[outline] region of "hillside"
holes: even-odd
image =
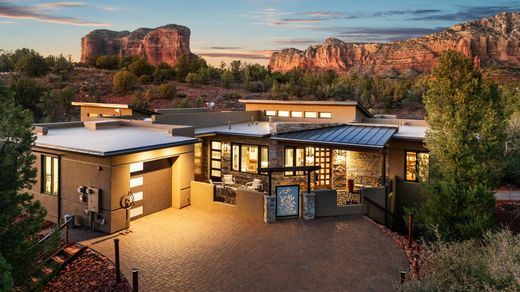
[[[414,76],[428,71],[435,65],[437,58],[444,50],[456,50],[473,59],[477,66],[481,66],[489,71],[488,75],[496,79],[509,78],[512,73],[514,79],[518,79],[520,66],[520,13],[501,13],[491,17],[456,25],[444,31],[418,38],[388,43],[350,43],[331,38],[326,40],[322,45],[314,45],[303,51],[292,48],[273,53],[270,60],[270,65],[273,71],[286,72],[295,68],[304,68],[314,70],[325,70],[330,69],[340,72],[352,72],[374,74],[385,77],[408,76]]]

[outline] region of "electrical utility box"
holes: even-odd
[[[89,211],[99,213],[99,212],[100,206],[99,208],[100,202],[100,190],[97,188],[89,187],[87,191],[88,197],[88,209]]]

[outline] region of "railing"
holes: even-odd
[[[50,233],[44,237],[37,243],[30,248],[29,249],[29,255],[34,255],[35,263],[32,270],[27,275],[31,275],[43,266],[48,259],[57,252],[63,247],[69,243],[69,225],[73,218],[67,218],[67,220],[61,225],[56,228]]]
[[[406,228],[403,221],[398,219],[404,218],[405,214],[400,214],[391,212],[387,210],[382,206],[381,206],[376,202],[367,197],[364,197],[364,201],[366,202],[366,211],[365,215],[372,219],[380,224],[384,225],[391,229],[391,230],[399,232],[403,232]],[[383,214],[382,216],[377,216],[372,213],[375,213],[370,211],[374,209]],[[383,218],[381,221],[381,217]]]

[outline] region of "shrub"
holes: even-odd
[[[141,84],[149,84],[152,80],[151,76],[146,74],[139,76],[139,80]]]
[[[165,63],[162,63],[158,65],[153,74],[153,78],[155,83],[160,84],[165,82],[170,81],[175,79],[175,71],[172,67]]]
[[[118,93],[125,93],[133,89],[137,86],[139,81],[137,76],[130,72],[129,71],[123,70],[114,75],[113,80],[113,90]]]
[[[101,69],[113,70],[119,68],[120,58],[117,56],[108,55],[104,55],[102,56],[98,56],[95,60],[95,67]]]
[[[191,73],[188,73],[185,79],[185,80],[189,85],[193,87],[199,84],[200,84],[200,80],[198,74],[189,72]]]
[[[414,281],[408,282],[402,287],[402,291],[520,291],[520,235],[513,235],[509,230],[496,233],[487,232],[482,239],[475,239],[453,243],[436,243],[431,247],[432,255],[426,262],[422,276]]]
[[[159,93],[162,98],[168,99],[172,100],[171,99],[175,98],[175,97],[177,93],[177,89],[175,85],[171,84],[161,84],[159,87]]]
[[[17,59],[15,66],[15,70],[25,75],[32,77],[37,77],[46,75],[49,71],[49,67],[47,63],[44,58],[35,51],[31,51],[31,53],[24,55]]]
[[[128,71],[139,77],[143,75],[152,75],[154,71],[155,68],[151,65],[147,63],[145,59],[141,58],[139,58],[131,63],[128,67]]]

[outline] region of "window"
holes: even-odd
[[[133,173],[143,171],[143,162],[137,162],[135,163],[131,163],[130,166],[130,173]]]
[[[59,185],[59,162],[58,157],[54,157],[50,156],[42,155],[42,177],[43,175],[42,182],[42,193],[45,193],[54,195],[58,195]]]
[[[284,167],[303,166],[310,166],[314,165],[314,147],[308,147],[304,148],[302,147],[286,147],[284,150]],[[292,171],[286,171],[284,175],[302,175],[305,173],[302,171],[298,171],[295,173]]]
[[[266,116],[276,116],[277,114],[278,113],[274,110],[266,110],[265,113]]]
[[[289,111],[278,111],[278,116],[281,117],[289,117]]]
[[[305,118],[317,118],[317,112],[305,112]]]
[[[141,176],[142,177],[131,178],[130,181],[130,188],[141,186],[143,185],[143,177]]]
[[[291,117],[296,118],[302,118],[303,116],[303,112],[299,111],[292,111],[291,113]]]
[[[233,171],[237,171],[251,173],[257,173],[260,167],[269,167],[268,158],[268,147],[266,146],[251,145],[241,144],[232,144],[232,159],[231,163]]]
[[[221,172],[222,150],[222,143],[219,141],[211,141],[210,158],[210,177],[213,179],[220,179],[221,177]]]
[[[429,154],[424,152],[410,151],[405,151],[405,181],[424,181],[428,178],[429,174]]]
[[[332,118],[332,114],[329,112],[320,112],[319,114],[319,118],[325,119],[329,119]]]

